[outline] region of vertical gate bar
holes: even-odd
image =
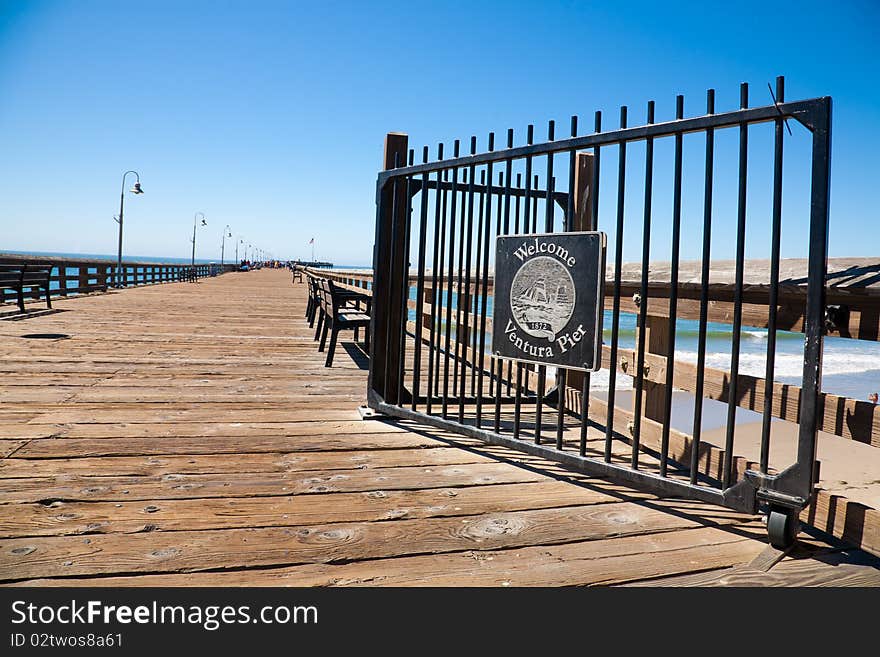
[[[532,157],[528,155],[525,159],[525,187],[523,199],[523,232],[529,232],[530,228],[530,203],[532,168]],[[518,438],[520,433],[521,415],[522,390],[523,368],[523,364],[517,361],[516,391],[514,421],[514,437]],[[527,127],[527,145],[531,145],[534,140],[534,126],[530,123]]]
[[[566,405],[566,388],[567,370],[562,368],[558,368],[556,385],[557,389],[557,415],[556,438],[556,448],[562,451],[563,445],[564,422]]]
[[[621,141],[619,145],[617,197],[617,206],[615,248],[615,265],[612,318],[612,338],[609,368],[609,383],[604,458],[607,463],[611,461],[616,390],[617,357],[618,353],[621,285],[622,254],[624,230],[625,188],[626,160],[626,141]],[[627,107],[623,105],[620,109],[620,129],[627,128]]]
[[[538,196],[533,194],[532,201],[532,232],[536,233],[538,229],[537,228],[538,202]],[[539,178],[538,174],[534,174],[533,189],[538,192],[539,189]]]
[[[463,317],[464,323],[461,337],[456,330],[456,355],[461,351],[461,375],[459,393],[458,416],[460,424],[464,422],[464,402],[467,390],[467,369],[469,361],[467,352],[469,347],[470,309],[471,260],[472,256],[474,205],[474,188],[476,173],[475,165],[469,167],[467,198],[467,228],[462,233],[462,239],[466,236],[465,253],[460,253],[460,277],[464,274],[464,294],[462,298],[462,287],[460,282],[457,306],[459,313],[458,317]],[[476,154],[477,141],[476,136],[472,136],[470,154]]]
[[[447,283],[447,293],[443,381],[442,416],[445,420],[448,416],[449,363],[450,351],[450,338],[453,286],[454,275],[455,231],[455,220],[457,197],[458,167],[453,167],[449,219],[450,228],[449,243],[449,259]],[[458,159],[460,152],[460,140],[454,140],[453,156]]]
[[[569,232],[574,230],[575,222],[575,183],[577,163],[577,152],[573,148],[569,153],[569,174],[568,195],[565,213],[563,231]],[[578,116],[572,115],[570,122],[570,137],[577,137],[578,120]]]
[[[453,366],[452,388],[454,397],[457,396],[458,386],[459,351],[461,319],[461,307],[462,261],[464,249],[464,237],[466,214],[466,189],[460,193],[461,202],[458,222],[460,231],[459,238],[458,258],[459,262],[453,295],[455,303],[455,322],[452,331],[454,335],[454,351],[451,355]],[[462,168],[462,186],[464,187],[467,183],[468,172],[467,168]]]
[[[653,169],[653,138],[649,136],[646,140],[644,213],[640,295],[638,330],[636,385],[633,426],[631,467],[637,470],[640,439],[641,420],[643,400],[645,345],[647,329],[648,283],[650,248],[650,239],[652,203]],[[648,101],[647,124],[652,124],[654,120],[654,101]]]
[[[503,368],[504,362],[501,358],[496,359],[494,364],[497,368],[496,381],[496,386],[494,391],[495,397],[493,424],[493,430],[495,433],[499,433],[501,428],[501,401],[502,389],[501,385],[503,374]]]
[[[525,157],[525,179],[526,185],[523,199],[524,211],[524,217],[523,232],[529,232],[530,228],[530,209],[532,166],[532,156]],[[534,126],[530,123],[527,127],[527,145],[534,144]],[[533,227],[530,231],[536,232]]]
[[[774,160],[770,269],[769,310],[767,333],[767,348],[764,390],[764,403],[759,466],[762,473],[767,473],[769,464],[770,435],[774,387],[774,378],[776,347],[779,269],[781,230],[783,157],[783,118],[778,118],[775,123]],[[776,79],[776,103],[784,103],[784,78],[779,75]]]
[[[440,341],[442,341],[443,293],[447,284],[445,269],[445,262],[448,208],[449,204],[449,193],[444,184],[449,183],[450,169],[444,169],[443,174],[444,187],[442,196],[441,211],[441,245],[437,302],[438,308],[438,333],[435,372],[435,392],[439,397],[441,370],[441,354],[445,353]]]
[[[521,199],[518,193],[515,198],[515,210],[514,214],[515,222],[514,234],[520,234]],[[513,380],[513,375],[512,371],[513,365],[511,361],[508,361],[507,366],[507,395],[511,395],[511,383]],[[517,173],[516,180],[516,188],[518,191],[522,189],[522,173]],[[523,228],[523,232],[528,232],[527,225],[524,220]],[[510,234],[507,230],[504,234]],[[507,182],[510,182],[509,177]]]
[[[518,362],[516,364],[516,382],[514,392],[515,397],[514,404],[514,416],[513,437],[518,440],[520,435],[521,421],[522,391],[523,368],[522,363]]]
[[[464,359],[460,357],[461,348],[462,332],[463,286],[465,243],[466,226],[468,205],[467,198],[467,193],[471,186],[469,180],[469,169],[465,168],[462,172],[463,178],[463,184],[467,182],[467,188],[462,190],[461,195],[459,222],[460,231],[459,236],[458,271],[455,298],[455,315],[456,319],[454,331],[455,337],[455,349],[453,357],[453,377],[452,382],[453,393],[458,397],[459,385],[459,369],[464,370]]]
[[[574,205],[575,195],[575,182],[577,162],[577,153],[573,148],[569,153],[568,196],[564,219],[563,232],[569,232],[573,230],[575,209]],[[566,370],[561,370],[561,376],[558,376],[557,387],[558,392],[556,445],[558,450],[563,448],[564,419],[566,405],[568,378]],[[578,116],[572,116],[570,122],[570,136],[574,138],[577,134]],[[584,428],[586,419],[582,414],[581,420],[582,444],[584,441]]]
[[[438,272],[438,288],[436,293],[437,313],[437,344],[435,354],[435,373],[434,394],[439,397],[441,370],[441,355],[444,351],[441,344],[442,340],[443,294],[445,287],[445,260],[446,244],[448,197],[448,192],[445,185],[449,180],[449,170],[444,168],[442,178],[444,185],[441,199],[440,234],[440,242]]]
[[[514,214],[515,220],[514,234],[520,234],[521,197],[517,194],[515,198],[515,210]],[[516,180],[516,187],[518,190],[522,188],[522,173],[517,173]],[[528,232],[528,228],[524,226],[523,232]],[[505,234],[510,234],[506,232]]]
[[[535,431],[534,438],[536,445],[541,443],[543,408],[546,384],[547,367],[541,364],[538,368],[538,388],[535,409]],[[552,152],[547,154],[546,185],[544,233],[553,233],[553,214],[552,190],[554,155]],[[548,141],[553,141],[555,137],[555,121],[550,120],[548,124]],[[537,219],[537,194],[535,200],[535,222]],[[534,189],[538,191],[537,181]]]
[[[497,235],[506,235],[510,233],[511,192],[512,176],[512,159],[508,157],[505,161],[504,183],[503,222],[500,210],[497,221],[498,227]],[[500,432],[501,404],[501,388],[504,366],[504,361],[498,358],[498,378],[496,384],[494,428],[495,433]],[[507,133],[507,150],[513,149],[514,139],[514,131],[511,127]],[[507,395],[510,396],[511,365],[508,360]],[[516,229],[518,233],[519,221],[519,204],[517,196],[515,219]],[[498,302],[496,292],[495,279],[493,276],[493,304]],[[493,331],[500,330],[493,325]],[[517,179],[519,182],[519,173]]]
[[[480,174],[481,188],[478,205],[477,214],[476,246],[477,245],[475,261],[474,293],[469,307],[472,311],[474,316],[474,324],[471,334],[472,352],[474,361],[471,370],[471,381],[470,396],[474,398],[476,391],[477,369],[479,340],[478,311],[482,281],[481,272],[482,260],[483,228],[485,216],[486,196],[486,169],[482,169]],[[491,186],[491,178],[488,185]]]
[[[748,124],[744,123],[740,125],[739,153],[738,194],[736,258],[734,301],[734,313],[733,317],[730,380],[728,391],[728,407],[722,478],[722,485],[725,490],[732,484],[734,438],[735,432],[735,419],[738,397],[738,377],[742,319],[742,300],[744,269],[747,191]],[[748,83],[742,83],[740,87],[740,106],[743,110],[748,107]]]
[[[416,411],[420,388],[421,361],[422,347],[422,334],[424,311],[424,287],[426,248],[426,240],[428,204],[428,185],[429,175],[426,171],[422,176],[420,204],[420,215],[419,246],[417,272],[416,305],[415,337],[414,342],[414,359],[411,410]],[[429,158],[428,147],[424,146],[422,162],[427,163]]]
[[[682,158],[683,136],[679,131],[675,136],[673,196],[672,239],[668,332],[668,339],[663,420],[661,443],[660,476],[666,476],[671,422],[671,411],[673,391],[678,289],[679,275],[682,176]],[[676,98],[676,120],[683,120],[684,98],[679,94]]]
[[[501,218],[504,213],[504,195],[501,191],[504,187],[504,171],[498,171],[498,191],[495,209],[495,237],[501,236]],[[501,387],[501,378],[504,374],[503,361],[493,356],[490,360],[492,367],[492,376],[495,380],[495,385]],[[493,271],[492,278],[492,298],[495,299],[495,275]],[[500,388],[491,394],[498,396],[501,394]],[[498,368],[498,373],[496,378],[495,371],[496,364]],[[490,289],[487,286],[486,291]]]
[[[399,281],[396,277],[402,249],[395,250],[398,216],[394,211],[394,205],[399,195],[396,177],[377,189],[377,215],[374,248],[374,300],[371,327],[370,363],[368,389],[370,405],[381,402],[396,403],[395,395],[398,389],[394,377],[397,371],[397,342],[392,339],[397,323],[396,316],[399,311],[393,301],[398,291]],[[407,147],[407,135],[390,133],[385,138],[384,169],[393,169],[395,160],[399,162]]]
[[[523,365],[517,360],[516,367],[516,385],[513,412],[513,438],[519,438],[522,418],[522,393]],[[522,205],[523,209],[523,232],[529,232],[529,210],[530,206],[529,199],[531,192],[532,164],[532,157],[528,155],[525,159],[525,174],[526,182]],[[535,140],[535,126],[530,123],[526,128],[526,144],[531,145]],[[519,174],[517,174],[516,183],[518,188],[520,185]],[[517,233],[519,230],[519,217],[517,213]],[[519,195],[517,195],[517,210],[519,210]]]
[[[807,296],[804,331],[805,335],[804,362],[797,460],[797,467],[800,471],[796,491],[785,491],[809,499],[813,494],[818,425],[822,376],[822,362],[827,266],[830,176],[832,102],[829,96],[817,100],[816,108],[813,113],[811,183],[810,231]]]
[[[503,199],[502,190],[505,184],[504,177],[504,172],[498,171],[498,178],[496,208],[496,226],[495,233],[496,237],[502,234]],[[490,378],[490,383],[493,379],[497,389],[490,388],[491,394],[495,396],[500,396],[500,389],[503,372],[503,361],[492,356],[490,359],[492,376]],[[492,278],[492,296],[494,300],[494,272]],[[496,366],[499,368],[496,377]]]
[[[699,319],[697,359],[697,369],[695,391],[694,421],[692,435],[690,474],[690,485],[696,485],[699,465],[703,399],[708,312],[712,214],[714,169],[714,129],[706,129],[705,155],[704,205],[703,212],[703,236],[701,270],[701,289]],[[708,89],[707,94],[707,115],[714,114],[714,89]]]
[[[554,153],[547,154],[547,173],[546,178],[547,184],[545,204],[545,220],[544,233],[550,233],[554,232],[554,210],[550,185],[554,177]],[[548,124],[548,142],[554,141],[555,137],[555,121],[550,120]]]
[[[602,153],[597,145],[593,150],[593,166],[590,190],[591,212],[586,230],[593,231],[597,230],[599,198],[600,157]],[[582,383],[582,404],[581,413],[582,421],[580,441],[582,457],[586,452],[587,426],[589,420],[589,408],[591,389],[591,371],[583,372]],[[594,131],[597,133],[601,132],[601,123],[602,115],[601,111],[596,111],[595,116]],[[604,285],[605,272],[600,272],[601,280],[600,285]],[[604,314],[604,306],[596,311]],[[597,337],[601,342],[602,336]]]
[[[428,354],[428,364],[426,402],[426,413],[430,414],[432,410],[432,400],[434,393],[434,372],[435,346],[437,323],[438,277],[438,252],[442,250],[440,232],[440,224],[442,173],[438,168],[437,175],[437,184],[434,201],[434,218],[432,272],[431,299],[431,321]],[[438,160],[442,160],[443,143],[438,146]]]
[[[410,252],[412,205],[412,176],[406,176],[405,194],[404,229],[403,282],[403,292],[401,300],[400,330],[399,334],[400,346],[398,389],[398,403],[402,405],[405,401],[406,383],[406,348],[408,313],[408,306],[410,286]],[[409,149],[407,164],[412,167],[414,159],[414,149]]]
[[[541,444],[542,434],[542,415],[543,399],[545,395],[546,371],[546,366],[540,364],[537,369],[537,386],[535,404],[535,419],[534,440],[535,444]]]
[[[489,255],[491,228],[492,192],[492,182],[493,166],[491,162],[487,166],[486,173],[489,189],[485,206],[485,224],[483,242],[483,250],[482,275],[480,303],[480,332],[477,395],[476,420],[476,427],[481,428],[481,421],[483,393],[488,303],[488,277]],[[494,133],[490,132],[488,138],[488,148],[490,152],[494,150]],[[491,372],[494,373],[494,364],[490,362]]]

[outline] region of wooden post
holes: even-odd
[[[646,353],[656,354],[665,357],[667,352],[669,336],[669,323],[668,318],[648,314],[646,318]],[[665,405],[666,385],[662,383],[657,383],[644,378],[643,383],[643,401],[642,406],[643,416],[661,422],[665,422]]]
[[[595,226],[592,215],[592,196],[591,192],[594,162],[592,153],[580,152],[576,156],[574,194],[574,216],[571,225],[571,231],[584,231],[593,230]],[[584,373],[576,370],[568,370],[566,378],[566,387],[581,391],[583,387]],[[603,313],[603,308],[598,311]]]
[[[398,184],[395,198],[393,181],[389,180],[382,187],[377,189],[377,208],[373,263],[374,280],[371,318],[370,364],[368,390],[368,400],[370,404],[383,401],[392,404],[399,403],[401,346],[400,331],[406,309],[404,305],[408,281],[408,255],[405,251],[406,231],[406,216],[405,207],[408,202],[405,184]],[[388,170],[405,165],[407,161],[408,135],[401,133],[387,133],[384,146],[383,170]]]

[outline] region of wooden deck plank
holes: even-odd
[[[231,474],[265,472],[328,471],[353,468],[367,469],[396,466],[433,466],[485,462],[489,457],[463,450],[451,448],[367,450],[354,450],[343,453],[329,452],[298,452],[289,446],[282,452],[238,452],[233,460],[227,454],[138,456],[128,457],[94,457],[47,459],[8,458],[0,461],[0,478],[16,478],[85,475],[111,471],[116,476],[183,474]]]
[[[581,489],[565,482],[540,480],[536,482],[432,489],[385,489],[359,493],[336,493],[326,495],[319,501],[290,496],[156,500],[133,502],[54,502],[50,504],[18,504],[5,507],[0,518],[0,538],[105,533],[125,533],[303,525],[468,515],[600,503],[619,502],[621,497],[593,489]]]
[[[194,474],[169,474],[158,476],[102,476],[38,477],[23,479],[4,479],[0,485],[0,503],[30,503],[48,500],[108,501],[177,499],[201,497],[223,497],[295,495],[313,493],[416,489],[422,488],[538,481],[547,475],[503,463],[481,463],[445,466],[357,469],[292,473],[280,472],[227,474],[223,476]]]
[[[135,577],[40,579],[16,583],[22,586],[130,586],[135,584],[150,586],[459,586],[465,583],[469,586],[567,586],[604,585],[645,580],[659,573],[689,573],[697,565],[716,568],[748,561],[761,549],[755,537],[762,529],[748,526],[739,534],[720,529],[704,527],[652,534],[647,538],[639,535],[518,549],[478,551],[474,550],[437,555],[423,555],[364,561],[347,564],[312,564],[282,568],[170,574],[154,574]]]
[[[366,560],[395,556],[546,545],[691,528],[709,524],[742,524],[743,516],[721,509],[706,508],[700,520],[641,505],[627,502],[446,518],[434,518],[364,523],[340,523],[281,528],[260,528],[139,533],[123,535],[55,536],[0,540],[0,581],[41,577],[175,571]]]

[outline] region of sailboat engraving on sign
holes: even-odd
[[[554,258],[543,256],[526,261],[515,274],[510,291],[510,303],[512,315],[523,331],[533,336],[545,338],[551,343],[568,322],[575,307],[576,295],[572,278],[565,266]]]

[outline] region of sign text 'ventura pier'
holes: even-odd
[[[602,303],[606,235],[599,232],[579,232],[538,235],[500,236],[497,241],[494,311],[493,353],[498,357],[583,370],[598,370],[601,341]]]

